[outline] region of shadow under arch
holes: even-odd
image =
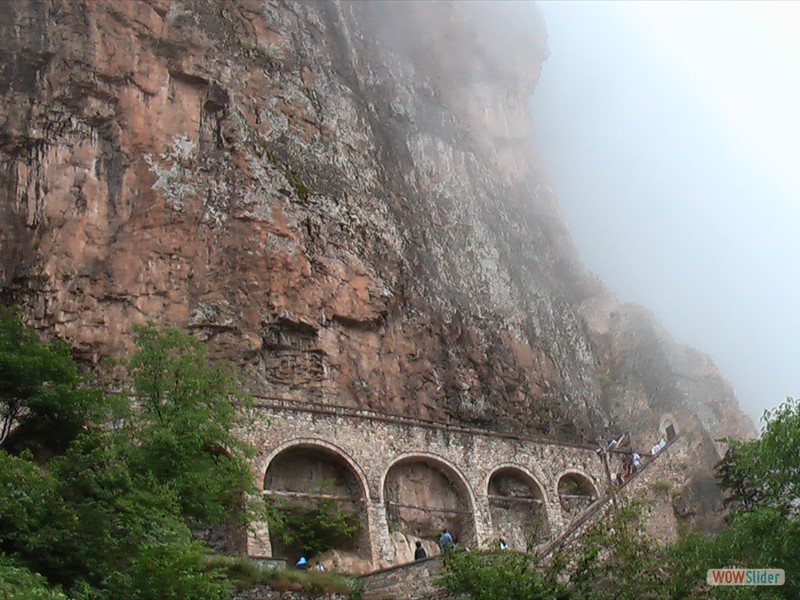
[[[349,537],[343,536],[335,542],[335,549],[356,554],[362,560],[371,561],[370,526],[367,508],[369,501],[369,492],[366,478],[362,469],[344,450],[324,440],[313,438],[296,438],[284,442],[269,453],[265,460],[259,484],[265,499],[273,503],[273,508],[302,521],[304,514],[310,520],[315,511],[334,512],[358,524],[357,532]],[[300,542],[288,542],[279,531],[268,531],[273,555],[293,558],[309,549]]]
[[[510,548],[525,552],[534,550],[538,545],[550,539],[552,533],[546,510],[547,499],[545,489],[535,476],[525,467],[511,463],[506,463],[496,466],[488,476],[486,487],[494,533]]]
[[[380,499],[386,509],[386,515],[390,528],[410,536],[435,541],[444,529],[448,529],[458,544],[475,548],[477,543],[475,511],[476,499],[467,479],[460,469],[445,458],[432,453],[422,452],[410,452],[397,455],[390,461],[381,478],[380,487]]]
[[[597,486],[589,475],[576,469],[568,469],[561,473],[557,479],[557,492],[563,515],[571,520],[576,517],[601,497]]]
[[[661,418],[659,425],[659,436],[663,438],[667,441],[670,441],[676,437],[679,432],[679,428],[674,418],[671,414],[664,414]]]

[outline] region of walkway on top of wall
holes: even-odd
[[[410,425],[434,429],[537,443],[590,450],[597,448],[597,444],[567,440],[555,437],[531,435],[522,435],[464,426],[452,422],[440,421],[383,413],[369,409],[354,408],[341,405],[308,403],[299,401],[272,397],[253,395],[255,407],[266,408],[315,414],[345,416],[401,425]],[[612,450],[611,453],[624,453],[624,450]]]

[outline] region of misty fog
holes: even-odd
[[[800,123],[798,82],[800,46],[783,43],[780,8],[768,3],[627,3],[539,2],[549,33],[550,55],[531,103],[537,135],[536,145],[584,263],[607,283],[621,300],[647,306],[676,339],[709,354],[733,386],[745,411],[758,423],[763,410],[800,391],[797,361],[800,321],[797,306],[800,289]],[[796,3],[788,16],[800,16]]]

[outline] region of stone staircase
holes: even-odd
[[[604,498],[598,500],[568,526],[565,530],[549,543],[538,549],[536,553],[537,558],[541,560],[549,556],[554,552],[566,545],[596,522],[604,515],[613,498],[611,494],[607,494]],[[621,486],[614,490],[617,495],[624,494],[626,490],[630,490],[633,484],[657,461],[666,454],[671,447],[680,437],[676,435],[656,456],[648,455],[643,456],[641,467]]]
[[[386,568],[362,576],[363,591],[362,600],[395,600],[399,599],[418,600],[430,600],[447,598],[447,594],[434,584],[435,579],[442,567],[441,555],[405,564]]]
[[[363,575],[361,579],[363,586],[363,600],[445,600],[450,597],[433,583],[442,566],[441,555],[419,561],[385,568]],[[600,519],[612,503],[612,496],[608,494],[588,508],[551,542],[539,548],[535,554],[537,561],[541,561],[574,540]],[[680,437],[676,436],[656,456],[644,455],[641,466],[615,493],[619,496],[632,489],[634,483],[656,462],[668,453],[669,449]]]

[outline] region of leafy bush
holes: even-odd
[[[58,588],[49,587],[46,579],[40,575],[33,572],[4,555],[0,553],[0,597],[8,599],[21,600],[67,600],[67,596]]]
[[[444,587],[450,594],[472,600],[524,600],[551,599],[555,597],[566,597],[564,589],[553,579],[540,573],[536,568],[531,556],[508,550],[471,552],[461,551],[448,552],[444,557],[444,566],[442,574],[437,581],[438,585]]]
[[[338,547],[348,542],[359,529],[360,525],[357,516],[344,510],[341,502],[326,499],[318,500],[311,505],[292,504],[284,499],[274,498],[265,499],[270,530],[285,547],[294,548],[311,556],[318,555],[330,549]]]

